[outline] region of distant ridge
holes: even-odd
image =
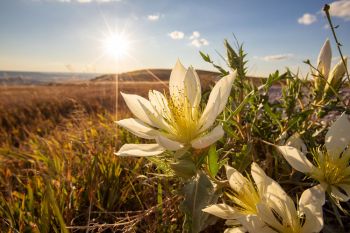
[[[139,70],[118,74],[118,81],[121,82],[157,82],[161,81],[166,82],[170,79],[171,69],[142,69],[144,70]],[[214,83],[219,77],[220,73],[209,71],[200,70],[196,70],[199,76],[202,83],[207,84]],[[108,82],[115,81],[117,75],[113,74],[105,74],[107,75],[102,75],[90,80],[92,82]]]
[[[167,82],[170,77],[171,69],[142,69],[144,70],[139,70],[118,74],[118,82],[143,82],[162,81]],[[209,85],[214,83],[220,78],[220,73],[211,71],[201,70],[195,70],[198,74],[203,85]],[[116,74],[106,74],[97,77],[90,80],[92,82],[111,82],[116,80]],[[256,85],[261,85],[263,82],[263,78],[257,77],[246,77],[249,79]]]
[[[87,81],[99,75],[95,73],[86,73],[64,72],[42,72],[20,71],[0,71],[0,85],[44,85],[58,83],[74,82],[81,81]]]
[[[102,75],[94,73],[72,73],[38,72],[0,71],[0,86],[7,85],[13,86],[16,85],[52,85],[86,84],[100,84],[104,82],[114,82],[116,79],[116,74],[106,74]],[[132,71],[118,74],[118,78],[119,82],[129,83],[138,82],[168,82],[171,74],[171,69],[144,69],[140,70]],[[201,70],[196,70],[200,78],[202,85],[208,87],[216,82],[220,78],[220,73],[211,71]],[[262,84],[262,78],[248,77],[254,84],[258,85]]]

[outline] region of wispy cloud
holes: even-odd
[[[185,35],[184,34],[183,32],[179,31],[174,31],[168,34],[171,38],[175,40],[179,40],[183,39]]]
[[[307,13],[306,12],[303,16],[298,19],[298,22],[299,24],[308,25],[315,23],[317,20],[316,16],[312,14]]]
[[[153,15],[148,15],[147,18],[148,20],[153,21],[158,21],[160,18],[160,14],[151,14]]]
[[[209,43],[206,39],[202,38],[197,38],[199,39],[194,39],[191,41],[191,45],[192,45],[198,48],[202,46],[206,46],[210,44]]]
[[[295,54],[289,53],[285,54],[279,54],[269,55],[262,57],[255,56],[252,58],[257,59],[258,59],[266,61],[275,61],[286,60],[291,58],[295,56],[293,55]]]
[[[330,4],[330,14],[333,16],[337,17],[342,18],[348,21],[349,19],[350,21],[350,1],[348,0],[338,0],[340,1],[335,1]]]

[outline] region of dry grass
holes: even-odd
[[[123,130],[117,128],[114,122],[116,110],[116,87],[114,82],[89,82],[77,84],[67,84],[44,86],[0,86],[0,228],[2,232],[181,232],[183,217],[178,208],[181,200],[176,191],[177,178],[170,179],[156,175],[160,172],[147,159],[119,158],[114,155],[115,150],[124,142],[139,142],[138,138]],[[119,82],[118,91],[147,96],[148,90],[155,89],[163,92],[167,87],[167,82]],[[120,117],[129,113],[119,93],[118,98],[118,113]]]
[[[93,115],[107,112],[115,116],[116,104],[116,87],[114,82],[106,82],[104,83],[94,83],[72,84],[52,86],[7,86],[9,87],[0,86],[0,144],[5,144],[18,146],[26,138],[29,133],[35,133],[41,136],[45,135],[63,121],[67,119],[77,120],[78,115]],[[143,96],[147,96],[148,90],[153,89],[163,91],[166,84],[158,82],[145,82],[135,83],[125,82],[118,85],[119,90],[128,93],[137,93]],[[118,112],[121,114],[127,114],[128,112],[119,92],[118,101]]]

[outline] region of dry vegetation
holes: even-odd
[[[67,84],[44,86],[0,86],[0,232],[88,232],[116,232],[178,232],[181,228],[183,217],[178,210],[180,199],[173,186],[178,182],[175,178],[170,181],[165,177],[158,175],[159,171],[147,159],[119,158],[114,155],[115,150],[122,142],[139,142],[137,138],[127,132],[117,128],[114,122],[116,106],[116,82],[100,82],[89,82],[77,84]],[[147,95],[149,89],[165,90],[167,82],[131,82],[125,81],[118,84],[119,91]],[[129,115],[119,94],[118,115]]]
[[[42,136],[55,127],[61,122],[67,119],[73,118],[77,119],[77,113],[85,115],[92,115],[105,112],[108,112],[114,115],[116,106],[116,87],[114,82],[108,83],[99,83],[71,84],[52,86],[0,86],[0,107],[1,111],[0,122],[0,140],[3,144],[6,141],[11,140],[8,144],[17,145],[25,138],[28,133],[37,133]],[[163,90],[164,84],[157,82],[151,82],[145,83],[141,83],[121,83],[118,85],[120,90],[129,93],[139,93],[146,96],[149,89]],[[118,98],[118,109],[121,113],[125,112],[125,105],[122,99]]]

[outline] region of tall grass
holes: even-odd
[[[96,85],[89,89],[79,86],[25,88],[6,88],[8,95],[12,95],[12,99],[5,99],[3,91],[1,105],[0,189],[0,232],[50,232],[125,231],[156,231],[155,225],[145,224],[150,219],[162,222],[162,231],[174,230],[180,226],[177,209],[179,198],[173,194],[173,183],[164,179],[147,160],[120,158],[113,154],[120,143],[139,141],[135,137],[124,131],[117,129],[114,120],[115,105],[112,85],[100,87]],[[121,104],[119,111],[123,114],[123,108]],[[148,178],[140,174],[150,174]]]

